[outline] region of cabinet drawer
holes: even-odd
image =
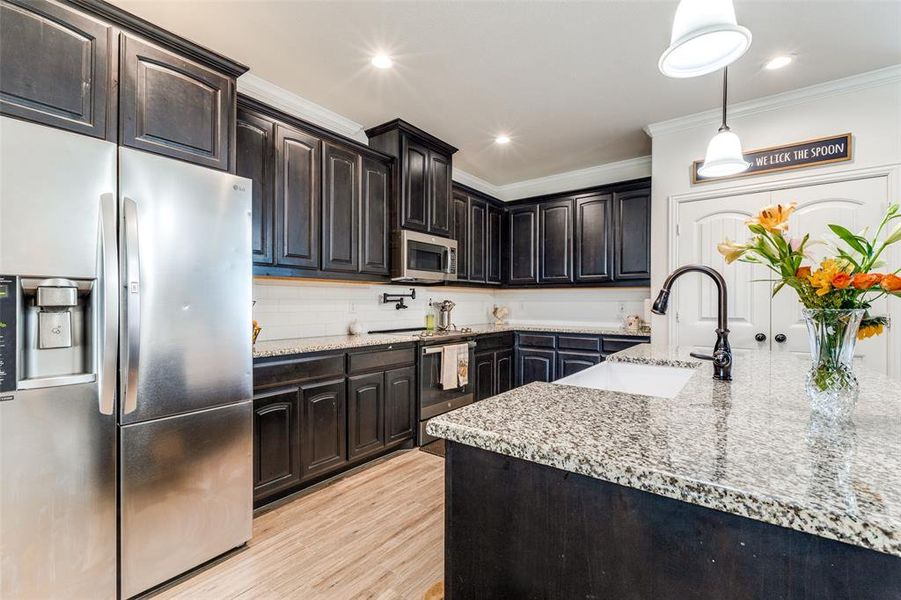
[[[415,350],[412,346],[407,348],[384,350],[379,351],[354,353],[348,356],[348,373],[353,374],[373,370],[385,370],[391,368],[413,364],[415,361]]]
[[[344,372],[344,354],[329,355],[307,358],[279,360],[254,365],[253,378],[254,389],[269,386],[303,382],[318,379],[341,376]]]
[[[555,347],[555,334],[534,334],[522,333],[518,335],[518,346],[530,347],[553,348]]]
[[[506,349],[514,347],[514,334],[511,332],[501,334],[480,336],[476,338],[476,352],[491,351],[498,349]]]
[[[596,353],[601,351],[601,342],[600,338],[593,336],[561,335],[558,338],[558,348],[561,350],[576,350]]]
[[[647,343],[650,341],[648,337],[603,337],[603,351],[606,353],[612,353],[620,351],[642,343]]]

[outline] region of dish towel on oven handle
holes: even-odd
[[[468,384],[469,363],[469,347],[467,342],[462,344],[455,344],[442,347],[440,378],[440,382],[443,390],[449,390],[456,389]]]

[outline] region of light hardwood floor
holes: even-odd
[[[421,600],[427,589],[443,578],[443,541],[444,467],[442,458],[410,449],[259,516],[254,520],[253,537],[246,549],[180,583],[153,596],[153,600],[260,599],[347,600],[352,599]]]

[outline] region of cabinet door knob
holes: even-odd
[[[763,342],[768,338],[765,334],[761,332],[762,333],[757,333],[755,336],[755,340],[758,342]]]
[[[774,336],[774,340],[778,343],[784,343],[787,339],[786,335],[781,333]]]

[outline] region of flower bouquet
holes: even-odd
[[[845,417],[855,406],[859,385],[851,367],[856,340],[882,334],[888,319],[868,313],[872,303],[883,296],[901,297],[901,269],[886,273],[881,257],[889,246],[901,240],[901,222],[891,223],[901,217],[898,204],[890,205],[872,238],[867,230],[856,235],[841,225],[833,224],[828,226],[839,240],[829,247],[831,256],[814,267],[803,263],[811,261],[808,247],[826,242],[811,241],[809,233],[798,239],[788,236],[789,219],[797,204],[767,206],[746,225],[754,237],[742,244],[726,240],[717,246],[728,264],[737,261],[762,265],[776,273],[774,295],[786,286],[794,289],[804,307],[803,314],[809,333],[813,363],[806,380],[806,388],[815,410],[831,418]]]

